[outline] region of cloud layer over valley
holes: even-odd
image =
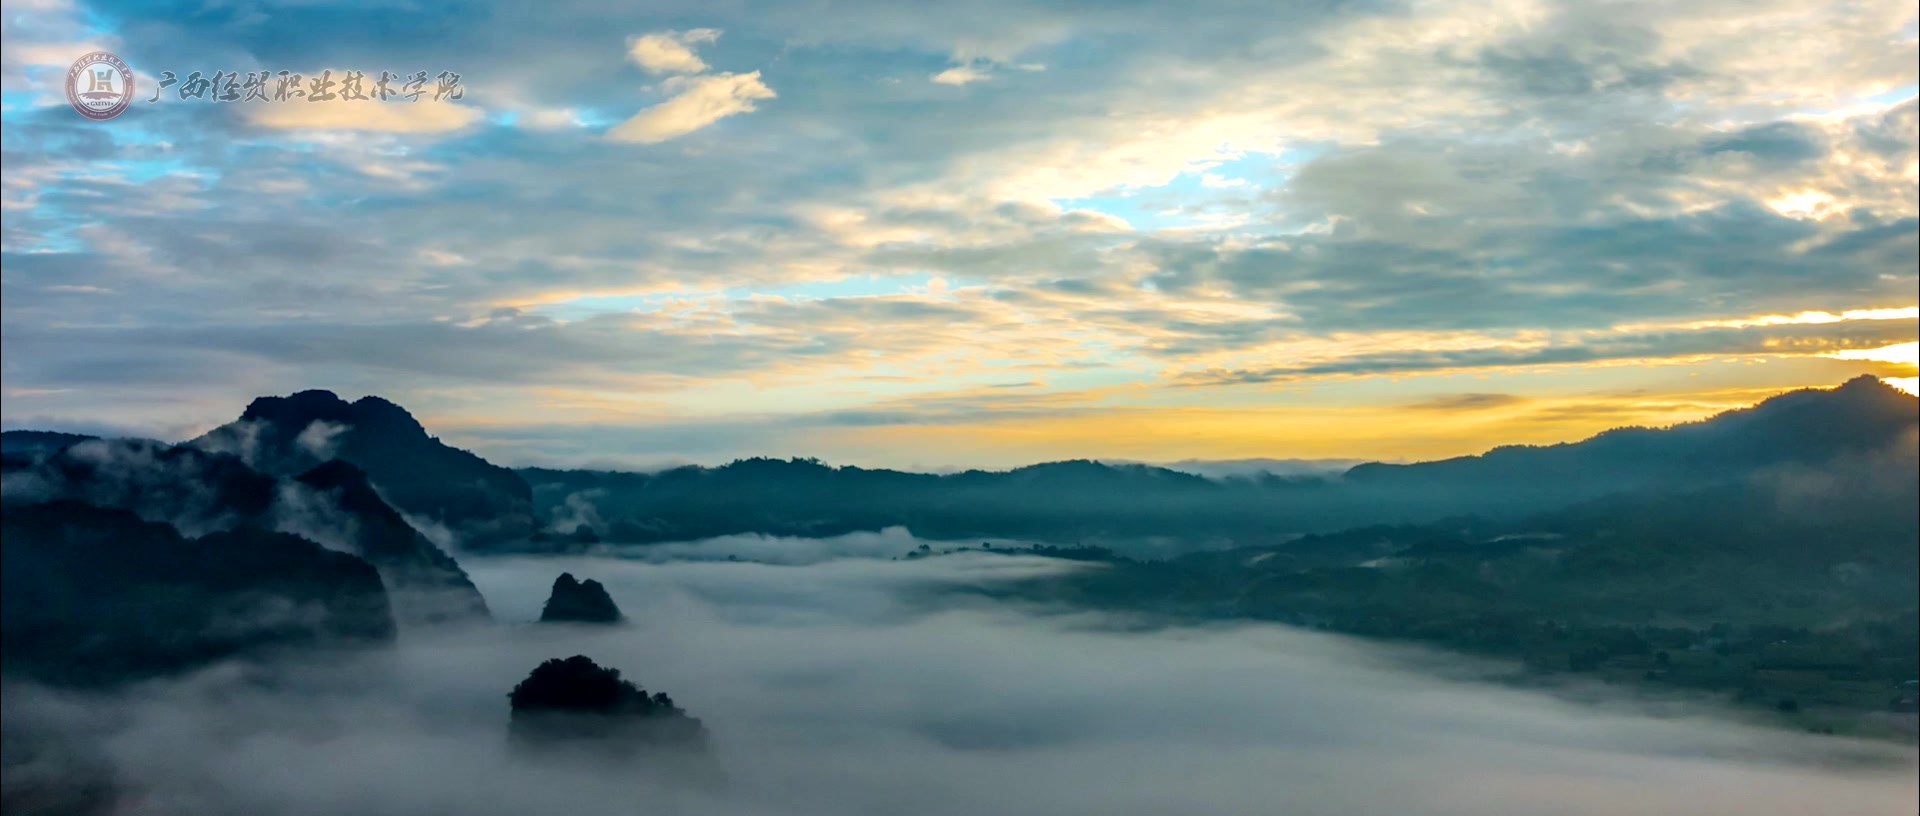
[[[835,557],[803,565],[567,558],[469,558],[465,564],[505,626],[407,638],[393,654],[296,671],[272,685],[250,683],[222,668],[100,703],[9,686],[6,717],[85,723],[114,733],[105,750],[145,800],[127,813],[468,814],[582,813],[791,814],[1218,814],[1491,813],[1630,816],[1637,814],[1877,814],[1911,812],[1918,797],[1913,750],[1747,728],[1684,706],[1629,703],[1599,691],[1591,704],[1485,683],[1489,667],[1272,625],[1161,629],[1102,615],[977,604],[935,590],[1065,570],[1061,561],[975,554],[909,561]],[[719,795],[680,790],[633,772],[514,764],[505,754],[506,690],[540,660],[580,653],[620,669],[651,690],[664,690],[706,723],[731,782]],[[530,625],[554,576],[564,571],[604,582],[632,623],[612,628]],[[820,553],[874,554],[871,540],[820,541]]]

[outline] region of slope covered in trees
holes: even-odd
[[[392,643],[396,629],[386,593],[375,567],[356,556],[326,549],[298,536],[242,527],[189,539],[165,523],[142,521],[135,513],[69,501],[9,506],[0,521],[1,584],[0,647],[6,674],[59,683],[106,684],[187,669],[226,658],[294,647],[378,645]]]
[[[381,572],[402,626],[486,619],[487,607],[468,577],[454,560],[416,530],[378,494],[358,467],[333,459],[291,478],[279,478],[251,467],[236,455],[208,452],[198,447],[137,440],[93,440],[70,445],[51,453],[10,457],[1,471],[5,479],[0,499],[10,509],[16,505],[65,499],[132,511],[141,519],[168,524],[189,537],[245,526],[294,533],[364,558]]]

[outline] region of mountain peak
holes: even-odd
[[[403,407],[393,402],[374,395],[366,395],[350,404],[350,408],[356,424],[414,436],[424,437],[428,435],[424,427]]]
[[[242,414],[241,420],[264,420],[278,423],[297,424],[301,427],[314,420],[321,419],[338,422],[350,421],[350,405],[331,391],[314,389],[297,392],[285,397],[264,396],[254,399]]]
[[[603,586],[594,579],[579,581],[570,573],[562,573],[554,582],[550,596],[543,609],[540,621],[547,622],[616,623],[622,620],[622,614]]]
[[[279,397],[261,397],[253,400],[237,422],[214,429],[194,443],[208,449],[237,453],[257,468],[282,476],[301,476],[303,481],[328,480],[326,487],[346,486],[350,494],[364,492],[354,484],[372,483],[392,509],[437,520],[479,542],[509,541],[527,533],[532,525],[527,513],[532,491],[515,472],[491,464],[473,453],[449,446],[432,436],[404,407],[378,396],[363,396],[349,403],[331,391],[314,389]],[[331,459],[352,463],[354,470],[310,470]]]
[[[1862,374],[1846,381],[1833,390],[1838,394],[1869,396],[1883,398],[1903,398],[1912,399],[1912,396],[1894,387],[1878,376],[1867,374]]]

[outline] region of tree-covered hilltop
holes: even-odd
[[[1749,408],[1666,429],[1620,428],[1574,444],[1499,447],[1482,455],[1409,465],[1361,464],[1338,476],[1211,479],[1158,467],[1077,461],[1048,463],[1001,472],[972,471],[943,475],[831,466],[812,459],[746,459],[715,468],[689,466],[650,473],[521,469],[532,488],[537,516],[554,531],[527,544],[535,550],[567,550],[599,543],[650,543],[746,533],[820,537],[903,525],[917,535],[935,539],[1012,538],[1058,543],[1095,542],[1120,547],[1155,538],[1186,547],[1278,544],[1300,534],[1377,524],[1414,524],[1462,514],[1510,520],[1623,491],[1697,489],[1783,468],[1810,467],[1891,447],[1915,431],[1920,415],[1915,398],[1864,376],[1834,389],[1808,389],[1779,395]]]
[[[545,660],[511,690],[509,739],[515,751],[528,756],[584,757],[602,761],[625,762],[649,759],[665,761],[707,753],[707,731],[701,722],[676,705],[666,693],[650,693],[622,676],[618,669],[603,667],[581,654],[569,658]]]

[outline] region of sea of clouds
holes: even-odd
[[[1581,701],[1488,682],[1486,665],[1271,624],[1168,628],[1110,615],[1028,607],[940,591],[1091,567],[1043,559],[979,554],[890,562],[916,542],[887,532],[814,541],[785,564],[636,558],[467,558],[464,563],[502,623],[459,632],[406,634],[393,652],[308,665],[264,681],[229,666],[99,699],[10,686],[7,716],[95,733],[132,796],[124,814],[448,816],[551,814],[836,815],[1129,814],[1442,814],[1837,816],[1913,813],[1920,798],[1914,750],[1742,725],[1710,712],[1600,698]],[[630,767],[529,765],[506,753],[507,691],[541,660],[582,653],[675,700],[705,722],[730,783],[720,791],[689,789]],[[602,581],[630,620],[613,628],[531,624],[559,572]],[[770,542],[731,539],[685,545],[686,553],[719,556]]]

